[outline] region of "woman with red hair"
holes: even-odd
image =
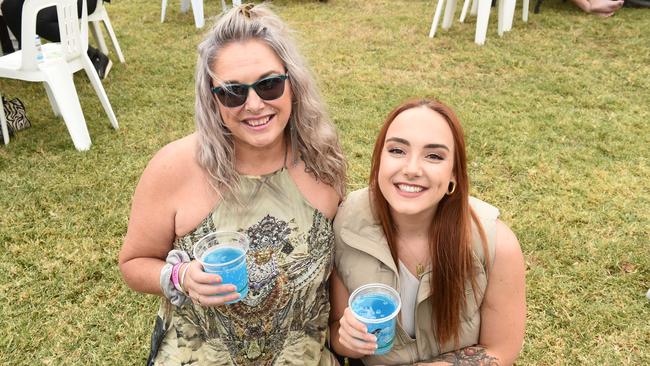
[[[525,273],[523,256],[518,242],[512,231],[498,219],[499,209],[470,196],[463,129],[453,111],[442,103],[427,99],[406,101],[389,114],[378,136],[373,153],[369,187],[351,193],[339,208],[334,225],[336,243],[335,270],[331,280],[331,344],[339,355],[362,359],[366,365],[458,365],[510,365],[515,361],[522,347],[525,323]],[[402,303],[401,311],[398,316],[394,342],[390,352],[374,356],[377,345],[375,335],[368,333],[366,326],[354,317],[347,303],[350,293],[367,283],[382,283],[398,290]]]

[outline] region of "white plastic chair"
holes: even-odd
[[[118,129],[118,123],[99,77],[91,61],[87,55],[88,37],[87,4],[83,0],[81,23],[77,18],[77,0],[31,0],[25,2],[22,13],[22,50],[0,57],[0,77],[36,82],[43,82],[51,105],[55,115],[61,115],[64,121],[76,149],[81,151],[90,149],[91,141],[73,80],[73,73],[84,69],[114,129]],[[61,39],[61,43],[47,43],[42,46],[45,61],[37,63],[37,48],[35,44],[36,18],[38,11],[48,6],[56,6]],[[0,122],[5,140],[5,144],[9,143],[4,113],[1,113]]]
[[[515,6],[516,1],[508,1],[506,5],[507,9],[505,7],[501,7],[503,10],[506,16],[505,22],[503,24],[503,31],[510,31],[512,28]],[[470,13],[472,15],[477,15],[478,0],[465,0],[459,20],[462,24],[465,20],[470,3],[472,7]],[[528,22],[529,0],[522,0],[522,18],[523,22]]]
[[[491,7],[491,0],[465,0],[460,18],[461,23],[465,20],[467,12],[471,1],[472,5],[471,13],[477,15],[477,19],[475,37],[475,44],[482,45],[485,43],[489,18]],[[438,0],[431,27],[428,37],[434,37],[439,23],[442,12],[442,7],[445,6],[445,11],[443,19],[442,28],[446,30],[451,27],[456,9],[456,0]],[[498,0],[498,21],[497,32],[500,37],[506,31],[511,30],[514,16],[515,6],[515,0]],[[523,20],[527,22],[528,16],[528,6],[529,0],[523,0]]]
[[[204,24],[203,0],[181,0],[180,10],[183,14],[188,11],[191,5],[195,22],[196,28],[202,28]],[[161,24],[164,21],[167,4],[167,0],[162,0]],[[228,7],[225,0],[221,0],[222,8],[224,12],[228,9]],[[241,0],[232,0],[233,6],[241,5]]]
[[[104,26],[109,34],[112,44],[121,63],[126,62],[112,26],[106,9],[103,4],[103,0],[98,0],[96,8],[93,13],[88,15],[88,20],[92,26],[91,30],[101,52],[108,55],[108,50],[100,26],[100,22],[103,22]]]

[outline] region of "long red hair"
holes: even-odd
[[[461,317],[466,307],[465,296],[465,285],[469,281],[476,297],[476,270],[473,262],[471,223],[475,223],[482,240],[483,250],[487,256],[486,238],[483,230],[475,214],[469,204],[469,181],[467,171],[467,160],[463,129],[454,112],[447,106],[438,101],[430,99],[413,99],[403,103],[391,111],[385,121],[376,140],[372,158],[369,186],[373,211],[381,223],[394,261],[398,264],[398,255],[397,238],[399,231],[391,216],[388,203],[382,194],[378,184],[378,176],[382,152],[389,127],[399,114],[411,108],[426,107],[442,115],[450,127],[454,141],[453,172],[456,178],[456,187],[453,194],[444,196],[438,204],[429,229],[429,248],[431,263],[431,281],[432,325],[439,342],[443,344],[452,339],[458,345],[460,338]]]

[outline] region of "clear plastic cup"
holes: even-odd
[[[380,283],[370,283],[362,286],[358,288],[350,295],[348,304],[356,319],[364,323],[367,327],[368,332],[376,336],[378,347],[374,354],[381,355],[390,351],[394,342],[396,322],[396,317],[400,310],[401,306],[401,300],[397,291],[391,287]]]
[[[235,303],[246,297],[248,293],[248,276],[246,260],[246,256],[249,246],[249,238],[244,234],[237,232],[220,231],[208,234],[200,239],[194,247],[193,252],[195,258],[200,262],[203,267],[204,272],[218,274],[222,279],[222,284],[231,284],[235,286],[237,291],[240,295],[239,299],[226,303],[229,304]]]

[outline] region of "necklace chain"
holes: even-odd
[[[418,278],[421,277],[424,272],[425,268],[424,263],[429,259],[427,258],[422,262],[418,260],[417,261],[417,256],[414,255],[412,251],[408,246],[404,245],[401,247],[407,250],[406,251],[410,258],[415,260],[416,266],[416,274]]]

